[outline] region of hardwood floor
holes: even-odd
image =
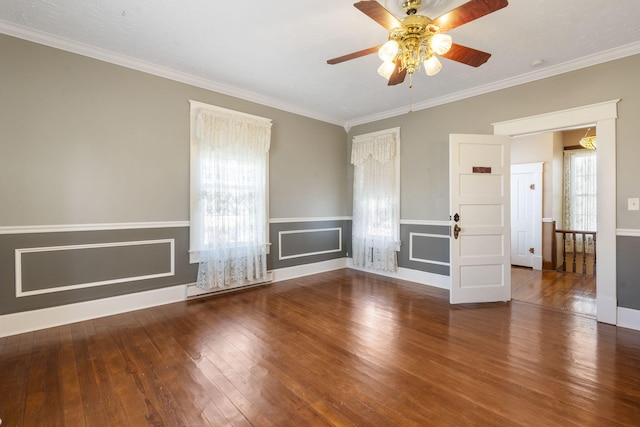
[[[534,270],[522,267],[512,267],[511,271],[512,291],[512,298],[517,301],[532,303],[548,307],[591,316],[595,318],[597,314],[596,293],[596,281],[594,275],[558,272],[550,270]]]
[[[493,304],[449,306],[447,291],[350,270],[338,270],[249,290],[153,308],[0,339],[0,416],[3,426],[317,426],[358,426],[575,425],[583,426],[640,425],[640,332],[598,323],[591,318],[520,302]]]

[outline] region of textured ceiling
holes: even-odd
[[[415,110],[525,82],[640,52],[640,0],[511,0],[508,7],[448,32],[456,43],[493,53],[488,62],[477,69],[444,59],[442,72],[430,78],[422,73],[414,76],[412,90],[407,83],[389,88],[376,71],[380,61],[375,54],[337,65],[326,65],[327,59],[384,43],[387,35],[384,29],[352,6],[353,0],[291,1],[129,0],[1,0],[0,5],[0,32],[16,36],[150,72],[303,115],[346,126],[404,113],[411,108]],[[420,13],[434,18],[466,1],[457,0],[425,0]],[[399,0],[380,0],[382,4],[399,17],[403,14]]]

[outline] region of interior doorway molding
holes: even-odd
[[[617,105],[620,99],[615,99],[609,101],[517,119],[493,123],[494,134],[513,136],[554,131],[579,126],[595,125],[598,138],[598,148],[596,152],[598,166],[597,171],[597,191],[598,195],[597,214],[597,240],[598,266],[596,274],[596,287],[597,321],[617,325],[616,229],[616,133]]]

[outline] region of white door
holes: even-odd
[[[516,164],[511,166],[511,265],[517,265],[531,267],[535,270],[541,270],[543,265],[542,246],[542,217],[543,195],[543,161],[538,163]]]
[[[512,165],[511,171],[511,264],[526,267],[532,267],[534,250],[533,239],[533,195],[535,187],[533,173],[519,173],[517,165]]]
[[[506,136],[450,134],[450,202],[452,229],[450,252],[451,283],[450,300],[452,304],[480,302],[507,301],[511,299],[510,230],[510,138]]]

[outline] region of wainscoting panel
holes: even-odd
[[[402,267],[445,276],[450,276],[449,263],[449,249],[450,239],[449,235],[450,227],[446,225],[413,224],[403,221],[400,228],[401,242],[401,248],[398,258],[398,265]]]
[[[268,260],[268,266],[270,270],[326,261],[346,257],[349,250],[351,235],[351,221],[344,219],[323,219],[319,220],[309,219],[307,220],[292,220],[288,223],[277,219],[270,223],[271,248]]]
[[[58,306],[134,293],[195,282],[198,264],[190,265],[188,258],[188,226],[157,228],[146,228],[143,223],[139,229],[128,227],[119,230],[114,226],[104,230],[68,231],[42,232],[31,232],[27,229],[23,232],[0,233],[0,314],[5,314]]]
[[[331,228],[280,231],[278,236],[279,256],[279,260],[282,260],[329,253],[342,252],[342,228],[337,227]],[[313,252],[308,252],[311,240],[313,243]]]
[[[15,250],[16,282],[16,298],[83,288],[108,285],[171,276],[175,275],[175,239],[170,239],[118,242],[65,246],[22,248]]]

